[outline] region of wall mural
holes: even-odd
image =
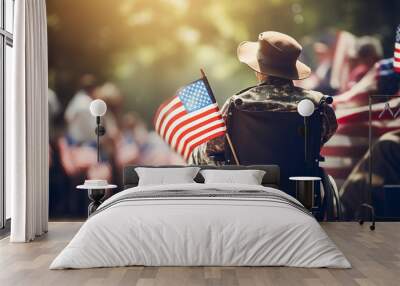
[[[340,196],[342,219],[355,220],[360,204],[367,202],[374,205],[378,219],[400,219],[400,214],[395,206],[399,204],[400,164],[400,119],[399,76],[400,62],[400,32],[397,28],[396,11],[400,9],[400,2],[371,0],[335,1],[302,0],[294,1],[271,1],[251,0],[252,5],[242,1],[180,1],[170,0],[144,1],[81,1],[59,0],[48,2],[50,165],[50,215],[51,219],[86,218],[88,202],[87,192],[75,189],[87,179],[102,179],[121,187],[123,167],[127,165],[160,165],[262,163],[263,156],[286,155],[305,164],[301,171],[285,170],[290,163],[281,163],[283,188],[290,194],[295,186],[288,176],[316,174],[327,182],[330,174],[337,186],[338,192],[326,191],[331,197],[324,207],[329,209],[328,214],[320,219],[331,219],[337,216],[338,206],[334,195]],[[290,35],[302,46],[299,60],[312,71],[306,77],[292,77],[293,84],[269,77],[267,86],[251,89],[258,84],[267,82],[247,58],[248,54],[236,52],[242,41],[261,42],[265,31],[277,31]],[[244,110],[276,112],[285,111],[295,115],[271,126],[262,122],[247,126],[253,119],[242,114],[240,124],[233,120],[231,126],[227,120],[232,113]],[[282,133],[282,145],[292,142],[300,152],[271,151],[259,142],[266,142]],[[303,98],[310,98],[318,111],[304,117],[298,113],[297,105]],[[104,100],[108,111],[98,119],[88,109],[94,99]],[[101,147],[98,154],[96,128],[99,119],[105,130],[99,141]],[[249,160],[241,160],[246,149],[253,149]],[[293,122],[287,129],[282,122]],[[83,16],[76,18],[77,7]],[[233,125],[242,130],[238,136]],[[107,196],[120,189],[108,190]],[[245,143],[239,146],[237,137]],[[229,128],[231,136],[224,136]]]

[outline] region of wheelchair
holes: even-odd
[[[321,182],[315,189],[314,206],[312,211],[318,220],[337,220],[341,218],[341,213],[338,190],[334,181],[318,164],[325,159],[320,154],[321,146],[320,141],[322,129],[322,105],[332,103],[322,99],[315,107],[314,113],[308,119],[308,159],[305,158],[305,119],[295,111],[255,111],[242,108],[242,100],[233,98],[229,103],[226,121],[227,132],[235,149],[240,165],[263,165],[274,164],[280,166],[280,189],[295,197],[295,184],[288,179],[292,176],[315,176],[321,178]],[[229,165],[236,164],[233,155],[227,141],[225,151],[221,154],[212,154],[214,159],[218,164]]]

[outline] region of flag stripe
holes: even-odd
[[[186,154],[193,142],[195,143],[197,139],[203,136],[208,136],[208,134],[217,128],[225,128],[223,123],[217,123],[214,127],[211,123],[211,125],[205,126],[199,130],[195,132],[192,133],[187,139],[183,140],[182,139],[182,143],[178,148],[179,152],[183,154],[186,158]]]
[[[363,106],[361,107],[351,108],[337,112],[337,120],[339,124],[345,124],[351,122],[353,124],[359,122],[368,122],[369,116],[369,106]],[[396,107],[400,105],[400,98],[395,98],[386,103],[381,103],[373,104],[372,109],[372,119],[375,120],[393,119],[390,114],[390,110],[386,110],[389,106],[394,116],[396,113],[397,115],[398,107]],[[381,117],[379,118],[379,114]]]
[[[188,125],[183,132],[180,133],[176,138],[174,146],[176,146],[177,150],[179,150],[179,146],[181,145],[182,141],[186,139],[192,131],[196,130],[197,128],[201,128],[201,127],[213,122],[216,121],[223,120],[218,118],[218,116],[214,116],[210,118],[205,120],[206,121],[198,121],[199,123],[195,125]]]
[[[368,142],[367,138],[361,136],[351,137],[343,135],[336,135],[336,134],[324,145],[324,149],[325,147],[342,146],[348,146],[346,147],[353,146],[368,146]]]
[[[351,122],[352,122],[352,124],[359,122],[368,122],[369,118],[369,111],[365,111],[363,112],[351,114],[348,115],[337,119],[338,124],[345,124]],[[374,120],[386,120],[395,119],[396,117],[396,113],[395,111],[389,112],[391,111],[385,112],[383,111],[385,110],[375,110],[377,111],[372,111],[371,115],[371,119]]]
[[[400,73],[400,26],[399,24],[396,30],[395,42],[394,51],[394,55],[393,68],[394,72],[399,73]]]
[[[352,147],[340,146],[331,147],[327,146],[329,147],[324,147],[321,152],[322,157],[323,156],[334,156],[347,157],[354,158],[352,157],[358,158],[362,157],[368,149],[367,146],[365,148],[361,148],[358,146],[350,146]]]
[[[187,161],[189,157],[194,148],[212,139],[224,135],[226,130],[225,126],[217,129],[215,129],[210,132],[198,137],[194,140],[189,143],[190,146],[188,147],[187,151],[184,155],[184,157]]]
[[[345,124],[341,124],[335,134],[336,135],[342,135],[354,137],[355,136],[368,138],[369,134],[368,123],[363,121],[362,123],[350,124],[351,123]],[[382,120],[375,124],[376,120],[372,122],[372,133],[374,137],[378,137],[388,132],[394,131],[400,129],[400,120],[394,120],[395,123],[393,123],[393,119],[389,119],[393,125],[389,126],[384,126],[390,123],[384,120]]]
[[[172,123],[174,121],[179,118],[183,116],[187,113],[183,105],[181,105],[176,108],[170,111],[166,116],[161,125],[160,130],[159,132],[162,137],[165,138],[165,132],[169,127]]]
[[[165,118],[168,113],[172,109],[177,108],[177,106],[182,104],[179,99],[180,98],[175,97],[175,98],[165,105],[165,107],[161,109],[156,121],[156,125],[155,126],[157,131],[159,131],[162,122]]]
[[[172,99],[162,104],[157,112],[158,114],[156,115],[155,122],[155,129],[158,130],[161,124],[161,119],[162,121],[165,117],[165,114],[167,111],[168,110],[177,103],[180,102],[179,98],[173,97]]]
[[[170,137],[168,142],[170,145],[174,145],[178,146],[181,140],[185,135],[193,130],[211,122],[222,118],[221,117],[220,115],[215,113],[212,113],[210,114],[191,122],[187,122],[187,124],[181,126],[181,128],[179,129]],[[186,120],[189,121],[191,120]]]
[[[339,168],[334,168],[324,167],[325,172],[335,178],[335,182],[337,178],[338,179],[342,179],[345,180],[351,172],[353,168],[353,166],[348,168],[343,167]]]
[[[192,140],[197,136],[209,131],[209,130],[223,126],[224,126],[224,122],[223,120],[219,120],[217,121],[213,121],[198,128],[188,133],[184,136],[182,138],[177,146],[177,151],[180,153],[184,154],[188,143]]]
[[[168,143],[171,144],[171,141],[176,133],[177,132],[185,127],[185,125],[189,124],[194,121],[200,119],[200,120],[204,117],[213,113],[218,113],[218,108],[216,104],[214,104],[190,113],[182,117],[181,117],[174,121],[168,129],[167,133],[165,137]]]
[[[172,101],[173,101],[177,98],[173,97],[172,98],[162,103],[157,110],[155,115],[153,119],[153,123],[155,127],[156,130],[156,128],[159,123],[156,122],[159,121],[161,117],[160,115],[162,110]]]
[[[192,126],[202,122],[209,119],[210,118],[217,116],[221,117],[220,113],[219,113],[217,108],[214,108],[210,110],[206,110],[200,114],[197,115],[192,118],[192,117],[187,118],[187,117],[183,118],[183,120],[179,120],[179,121],[175,128],[171,133],[170,140],[171,138],[171,144],[176,145],[179,143],[177,139],[178,139],[181,133],[185,132],[185,130],[192,127]]]

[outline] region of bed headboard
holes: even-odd
[[[280,169],[278,165],[259,165],[241,166],[231,165],[219,166],[204,165],[198,166],[202,169],[211,169],[234,170],[239,170],[254,169],[267,171],[263,178],[262,183],[263,186],[273,187],[279,189],[280,183]],[[139,178],[135,170],[136,167],[156,167],[160,168],[175,167],[188,167],[186,166],[178,165],[152,166],[145,166],[133,165],[124,167],[123,174],[123,189],[134,187],[138,185]],[[196,176],[195,181],[199,183],[203,183],[204,179],[200,173]]]

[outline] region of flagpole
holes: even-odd
[[[225,136],[227,140],[229,146],[233,155],[236,165],[240,165],[240,163],[237,156],[236,151],[233,145],[230,137],[227,131],[225,132]],[[202,77],[206,83],[210,93],[216,103],[216,100],[214,95],[210,86],[207,78],[203,69],[200,69],[200,70]]]

